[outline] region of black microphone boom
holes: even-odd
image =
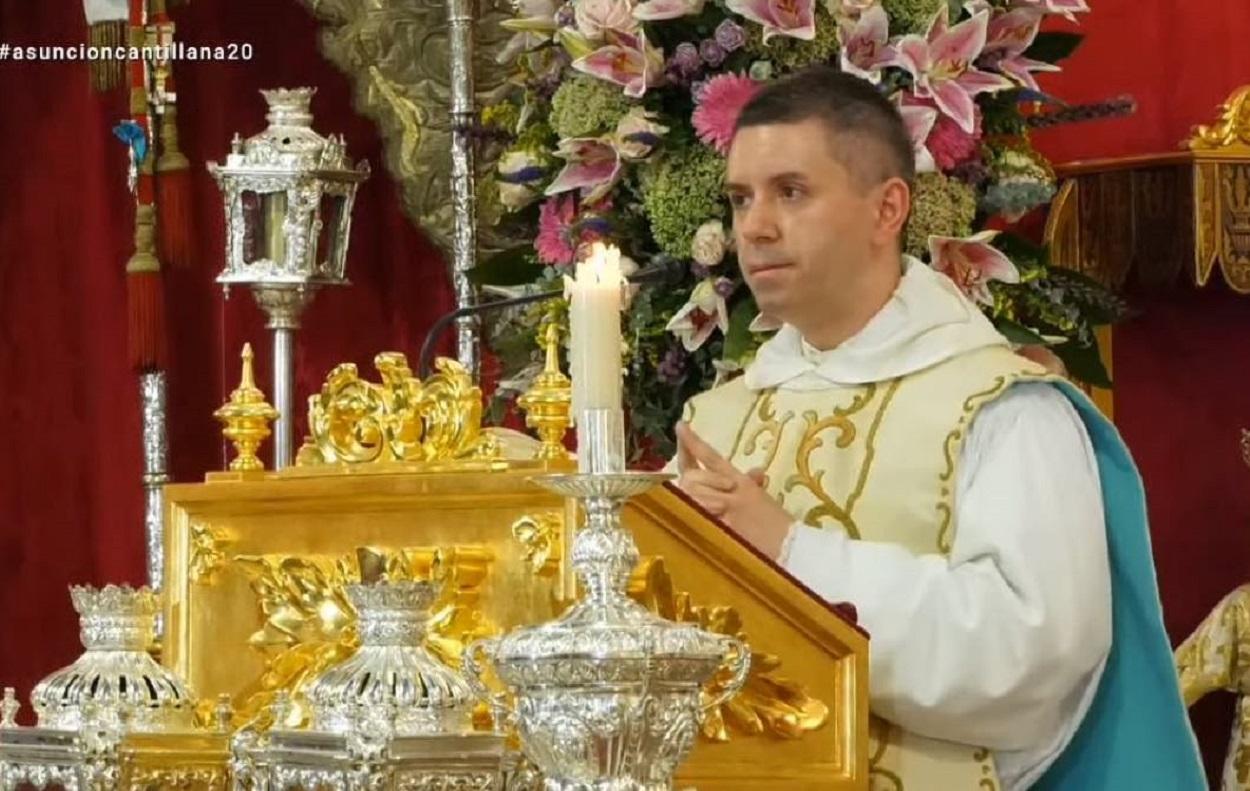
[[[430,362],[434,343],[451,323],[462,317],[486,314],[498,310],[554,299],[563,295],[563,290],[552,290],[489,302],[457,309],[441,316],[433,323],[422,344],[418,364],[418,375],[422,381],[429,376]],[[662,278],[681,261],[675,259],[659,258],[657,263],[635,273],[626,279],[632,284],[639,284]]]
[[[434,322],[423,341],[419,357],[418,374],[421,380],[425,380],[429,375],[430,359],[435,341],[439,338],[448,325],[462,317],[485,314],[497,310],[524,305],[561,297],[563,292],[559,290],[552,290],[460,308],[443,315]]]

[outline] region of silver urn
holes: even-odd
[[[544,476],[535,481],[556,492],[583,500],[588,522],[573,541],[572,562],[585,596],[557,620],[472,644],[463,657],[468,680],[500,717],[517,728],[525,754],[544,774],[546,791],[670,791],[675,771],[694,745],[705,712],[735,694],[746,679],[751,655],[742,641],[657,617],[627,596],[627,584],[640,557],[631,534],[621,526],[620,512],[625,500],[670,476],[629,472]],[[507,695],[493,693],[483,684],[479,655],[486,658],[515,701],[510,706]],[[704,688],[718,674],[728,679],[713,698]]]
[[[80,617],[80,638],[86,650],[75,662],[39,681],[30,697],[40,728],[73,731],[95,726],[111,727],[130,732],[154,732],[191,729],[194,721],[194,696],[183,681],[156,662],[149,652],[154,648],[158,597],[149,589],[110,585],[102,589],[76,586],[69,588],[73,604]]]
[[[441,585],[431,582],[386,582],[345,586],[345,593],[357,612],[360,647],[348,660],[326,671],[310,684],[307,694],[313,711],[313,730],[341,734],[381,728],[396,736],[466,733],[472,731],[472,712],[476,699],[464,678],[441,662],[425,647],[430,611],[439,594]]]

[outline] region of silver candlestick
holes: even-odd
[[[556,493],[582,501],[588,522],[573,541],[572,564],[582,584],[585,596],[558,619],[542,625],[517,629],[504,637],[476,641],[462,657],[466,678],[502,721],[517,728],[525,754],[545,774],[545,791],[671,791],[673,774],[693,746],[704,714],[737,693],[747,678],[751,653],[742,641],[662,619],[628,597],[626,585],[640,557],[632,535],[621,524],[621,509],[628,499],[671,477],[664,474],[625,472],[596,472],[537,477],[534,482]],[[484,685],[479,657],[487,658],[516,701],[511,706]],[[713,696],[703,688],[729,662],[731,680]],[[612,448],[612,438],[593,437],[590,448]]]

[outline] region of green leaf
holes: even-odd
[[[468,279],[477,285],[510,286],[526,285],[536,281],[542,276],[543,266],[533,259],[533,247],[527,244],[502,251],[480,262],[468,272]]]
[[[997,330],[1012,343],[1023,345],[1046,345],[1046,341],[1036,332],[1017,322],[1004,318],[998,318],[993,321]]]
[[[1112,382],[1100,356],[1097,344],[1080,345],[1073,343],[1064,343],[1051,348],[1060,358],[1073,378],[1090,385],[1103,388],[1112,388]]]
[[[1047,265],[1048,261],[1048,247],[1037,245],[1018,235],[1007,232],[999,234],[994,240],[993,245],[1001,251],[1014,263],[1019,267],[1023,267],[1033,264]]]
[[[1076,33],[1057,31],[1039,32],[1033,43],[1024,53],[1025,57],[1051,64],[1056,64],[1072,55],[1083,41],[1084,36]]]
[[[750,350],[753,342],[752,334],[749,329],[750,324],[758,311],[752,299],[741,299],[733,308],[730,314],[728,331],[725,338],[723,349],[723,357],[728,360],[738,360]]]

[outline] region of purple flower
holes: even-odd
[[[687,78],[703,67],[698,48],[690,42],[681,42],[675,49],[669,60],[669,66]]]
[[[576,24],[575,9],[571,2],[563,5],[556,11],[555,20],[558,27],[574,27]]]
[[[697,263],[690,263],[690,269],[692,276],[699,280],[702,280],[710,276],[711,272],[710,268]]]
[[[746,35],[744,29],[731,19],[727,18],[720,23],[714,33],[714,40],[726,53],[731,53],[741,48],[746,43]]]
[[[736,285],[732,279],[724,277],[720,277],[715,282],[714,287],[717,295],[723,298],[728,298],[736,290]]]
[[[727,51],[713,39],[704,39],[699,46],[699,54],[705,63],[714,68],[719,66],[723,63],[727,56]]]
[[[687,353],[681,345],[675,345],[666,350],[656,370],[658,378],[663,382],[670,385],[679,383],[685,373]]]

